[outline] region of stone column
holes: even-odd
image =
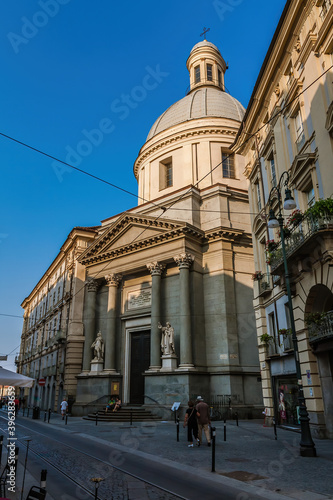
[[[153,262],[146,265],[152,275],[152,288],[151,311],[151,334],[150,345],[151,349],[150,356],[150,364],[149,371],[158,371],[161,367],[161,346],[160,331],[158,328],[158,324],[161,320],[160,309],[160,298],[161,276],[165,266],[157,262]]]
[[[108,287],[108,295],[107,318],[106,326],[105,343],[104,370],[110,373],[116,373],[116,359],[115,355],[116,343],[116,317],[117,295],[117,289],[122,277],[116,274],[110,274],[105,277],[106,283]]]
[[[173,258],[179,267],[180,293],[180,360],[179,369],[189,369],[194,368],[192,361],[192,352],[191,329],[190,293],[189,270],[194,260],[194,256],[187,253],[183,253]]]
[[[85,337],[83,359],[83,371],[90,371],[92,355],[92,351],[91,346],[95,339],[95,323],[96,301],[96,297],[98,286],[98,282],[94,279],[91,278],[86,281],[87,290],[86,293],[87,293],[84,324],[85,328]]]

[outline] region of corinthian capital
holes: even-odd
[[[160,276],[165,268],[165,265],[161,264],[157,262],[151,262],[153,263],[149,263],[146,265],[152,276],[157,275],[159,275]]]
[[[121,282],[122,276],[117,274],[109,274],[105,276],[105,278],[107,286],[113,286],[118,287],[119,283]]]
[[[194,256],[192,254],[186,253],[182,253],[177,256],[174,257],[175,262],[176,262],[180,269],[183,268],[187,268],[188,270],[191,266],[194,260]]]
[[[88,292],[96,292],[99,286],[98,281],[92,278],[88,278],[86,282],[87,288],[88,288]]]

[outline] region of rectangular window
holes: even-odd
[[[315,202],[315,195],[313,186],[311,186],[306,193],[307,199],[307,203],[308,207],[311,207]]]
[[[213,69],[211,64],[207,64],[207,79],[208,81],[212,81],[213,80],[212,69]]]
[[[218,69],[218,84],[221,88],[222,86],[222,74],[220,69]]]
[[[200,66],[196,66],[194,69],[195,73],[195,83],[199,83],[200,81]]]
[[[296,137],[296,144],[297,152],[299,152],[303,146],[305,142],[305,138],[303,124],[300,110],[299,110],[294,118],[295,129]]]
[[[257,195],[257,202],[258,210],[260,211],[262,208],[261,195],[260,190],[260,186],[258,181],[255,185],[255,187]]]
[[[273,157],[270,161],[271,175],[272,187],[276,187],[277,184],[276,179],[276,174],[274,158]]]
[[[234,157],[234,156],[224,152],[222,152],[222,169],[223,177],[226,178],[230,178],[234,179],[235,178]]]
[[[172,158],[168,158],[160,162],[159,169],[159,188],[160,190],[173,186],[173,173]]]

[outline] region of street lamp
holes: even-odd
[[[295,208],[296,204],[288,187],[289,179],[289,173],[285,170],[281,176],[278,185],[272,188],[269,195],[268,203],[270,207],[268,226],[270,228],[275,228],[280,227],[280,233],[285,275],[285,281],[287,292],[291,327],[298,386],[299,417],[301,428],[300,455],[306,457],[316,457],[316,450],[315,445],[312,439],[309,423],[309,418],[304,397],[299,357],[298,343],[295,326],[289,276],[286,253],[283,223],[284,221],[282,213],[281,200],[281,195],[282,187],[285,186],[285,198],[283,206],[285,210],[291,210]],[[278,213],[276,217],[272,207],[275,194],[277,196],[278,204]]]

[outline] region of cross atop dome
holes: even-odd
[[[210,31],[210,28],[203,27],[205,28],[203,28],[203,33],[199,35],[201,36],[204,36],[204,40],[206,40],[206,33]]]

